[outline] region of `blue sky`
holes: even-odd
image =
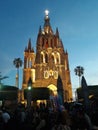
[[[15,85],[15,79],[16,69],[13,64],[14,57],[15,58],[20,57],[23,61],[23,56],[24,50],[27,45],[29,37],[30,39],[31,37],[32,45],[35,49],[36,47],[36,40],[40,24],[43,28],[44,20],[44,12],[47,8],[48,9],[50,13],[49,14],[51,25],[54,32],[55,32],[57,26],[59,31],[65,50],[67,49],[69,56],[70,73],[71,77],[72,86],[73,90],[78,87],[79,82],[78,78],[79,77],[75,75],[74,70],[75,67],[81,65],[84,69],[84,75],[86,79],[88,85],[93,85],[98,84],[98,0],[0,0],[0,71],[3,77],[4,76],[9,76],[9,78],[3,80],[2,83],[11,85]],[[20,77],[19,81],[20,83],[20,87],[21,89],[22,82],[22,68],[20,68]]]

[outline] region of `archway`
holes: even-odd
[[[49,88],[50,91],[53,96],[57,96],[57,87],[55,85],[51,84],[46,88]]]

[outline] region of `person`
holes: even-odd
[[[58,116],[56,121],[52,129],[53,130],[71,130],[70,124],[71,122],[70,121],[70,117],[68,111],[63,108],[61,112],[60,110],[58,113]]]
[[[84,109],[80,108],[82,109],[77,109],[76,113],[72,121],[72,128],[71,126],[72,130],[93,130],[93,126],[90,118],[86,112],[85,113]]]
[[[3,130],[3,121],[2,114],[2,110],[0,110],[0,130]]]
[[[3,126],[3,130],[4,130],[8,129],[9,125],[9,120],[10,122],[11,117],[7,110],[5,109],[7,108],[3,108],[2,112],[3,110],[2,114]]]
[[[3,109],[2,116],[3,121],[4,123],[8,123],[8,122],[10,119],[11,118],[9,113],[8,113],[6,109]]]
[[[36,128],[36,130],[46,130],[46,117],[44,112],[42,112],[42,114],[41,112],[39,116],[40,120]]]

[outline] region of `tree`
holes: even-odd
[[[80,66],[78,66],[74,69],[75,75],[79,76],[79,88],[81,86],[80,79],[81,77],[84,73],[84,68]]]
[[[1,84],[1,80],[8,78],[8,76],[3,76],[0,74],[0,84]],[[1,73],[1,72],[0,72]]]
[[[22,67],[23,62],[22,61],[20,58],[15,58],[13,61],[13,66],[14,64],[17,70],[16,77],[17,81],[16,82],[16,86],[19,87],[19,68]]]

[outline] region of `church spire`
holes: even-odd
[[[42,32],[41,25],[39,28],[39,34],[43,33]]]
[[[44,17],[45,22],[44,27],[46,26],[50,26],[50,20],[49,15],[48,17],[49,11],[47,10],[45,10],[45,19]]]
[[[53,34],[53,32],[50,24],[50,20],[49,15],[48,17],[49,11],[47,10],[45,10],[45,16],[44,21],[45,19],[44,28],[44,32],[47,34]]]
[[[57,27],[56,30],[56,35],[59,39],[59,32]]]
[[[28,46],[28,50],[31,50],[31,39],[29,39]]]
[[[34,52],[34,50],[31,45],[31,39],[29,37],[28,45],[25,49],[25,52]]]

